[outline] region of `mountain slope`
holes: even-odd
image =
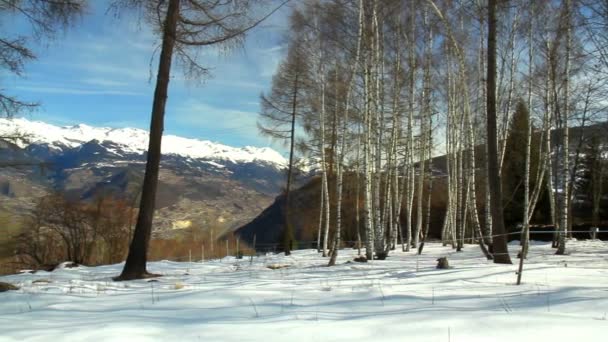
[[[45,192],[60,191],[71,197],[89,200],[98,195],[109,193],[127,199],[136,206],[142,183],[146,157],[148,134],[145,130],[129,128],[113,129],[81,125],[62,127],[25,119],[0,120],[0,137],[18,132],[27,136],[27,141],[12,143],[0,140],[0,161],[5,164],[42,164],[42,168],[36,165],[27,167],[0,167],[0,209],[19,214],[28,209],[36,198]],[[273,149],[252,147],[236,148],[211,142],[168,135],[163,138],[163,149],[154,229],[156,234],[167,234],[175,229],[193,227],[215,230],[217,236],[249,221],[271,203],[284,182],[283,169],[287,161]],[[22,189],[37,189],[30,192]]]

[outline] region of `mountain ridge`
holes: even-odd
[[[0,138],[18,132],[27,136],[27,141],[0,140],[0,211],[9,212],[20,218],[31,209],[38,198],[46,193],[59,192],[70,198],[89,201],[100,195],[110,194],[124,199],[136,206],[141,188],[146,161],[148,132],[144,130],[129,128],[94,127],[82,124],[62,127],[21,118],[9,120],[0,118]],[[270,148],[247,147],[237,148],[207,141],[168,135],[164,137],[153,233],[164,237],[188,221],[187,227],[195,227],[204,231],[212,229],[215,236],[230,232],[253,218],[269,205],[280,192],[284,183],[286,160],[276,151]]]
[[[58,126],[39,121],[34,121],[23,118],[4,119],[0,117],[0,136],[17,132],[25,135],[29,138],[24,141],[19,141],[15,144],[23,149],[32,144],[41,145],[46,145],[55,150],[62,150],[66,148],[72,148],[83,145],[91,141],[96,140],[102,143],[108,141],[120,145],[122,151],[135,154],[142,154],[147,151],[148,143],[148,131],[136,128],[121,128],[97,127],[81,124],[70,126]],[[250,162],[264,162],[276,165],[279,169],[286,166],[287,160],[277,151],[269,147],[259,147],[247,146],[239,148],[205,140],[186,138],[174,135],[163,135],[162,151],[163,155],[176,155],[192,159],[223,160],[235,163]]]

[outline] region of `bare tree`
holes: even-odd
[[[496,136],[497,132],[496,121],[496,27],[497,23],[496,12],[496,0],[488,0],[488,15],[487,80],[487,114],[488,162],[491,208],[493,231],[496,235],[493,242],[494,250],[494,262],[510,264],[511,262],[508,252],[507,243],[507,238],[505,234],[502,203],[502,198],[501,179],[499,173],[497,142]]]
[[[289,46],[287,58],[279,67],[278,71],[273,78],[272,91],[267,95],[261,94],[261,111],[258,126],[262,134],[287,142],[289,147],[289,157],[285,193],[285,206],[284,210],[285,222],[282,239],[283,249],[286,255],[290,255],[294,238],[294,233],[290,208],[290,193],[293,182],[294,154],[296,127],[296,121],[304,101],[301,94],[308,77],[307,63],[297,42],[296,40]]]
[[[202,47],[223,44],[234,44],[239,42],[247,31],[253,28],[278,9],[278,6],[261,18],[254,18],[249,15],[250,9],[260,1],[252,0],[231,1],[227,2],[198,0],[157,0],[153,1],[143,0],[123,0],[114,4],[119,11],[121,6],[132,7],[144,13],[151,22],[154,28],[160,32],[162,41],[151,118],[150,134],[146,167],[137,222],[125,265],[121,274],[115,280],[127,280],[143,278],[150,276],[146,269],[147,255],[152,226],[160,164],[162,135],[164,127],[165,106],[167,101],[172,62],[174,58],[181,63],[187,75],[194,78],[204,76],[208,70],[199,63],[196,57],[198,49]]]

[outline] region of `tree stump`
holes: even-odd
[[[358,257],[357,257],[353,260],[356,262],[362,263],[366,263],[367,262],[367,258],[364,256],[360,256]]]
[[[436,268],[439,269],[449,269],[449,263],[447,257],[440,257],[442,258],[438,258],[437,261],[438,262]]]
[[[384,260],[388,257],[388,253],[384,251],[380,252],[377,252],[375,258],[377,260]]]

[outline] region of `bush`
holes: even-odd
[[[71,200],[60,194],[52,194],[39,199],[35,207],[24,220],[22,232],[17,238],[17,254],[27,263],[33,267],[44,265],[52,265],[67,260],[80,264],[93,264],[121,262],[126,255],[131,236],[130,228],[134,211],[122,201],[106,196],[97,197],[92,203]]]

